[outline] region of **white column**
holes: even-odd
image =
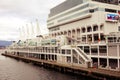
[[[91,44],[89,47],[90,53],[90,57],[91,55]]]
[[[44,54],[44,60],[46,60],[46,54]]]
[[[41,60],[41,53],[39,56]]]
[[[120,54],[119,56],[120,51],[119,50],[119,45],[117,45],[117,56],[119,59]]]
[[[98,25],[98,29],[99,33],[98,36],[99,40],[98,40],[100,44],[101,39],[100,36],[100,25]]]
[[[85,35],[86,37],[86,43],[88,43],[87,35]]]

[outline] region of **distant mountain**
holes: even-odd
[[[0,47],[8,46],[12,44],[12,41],[6,41],[0,40]]]

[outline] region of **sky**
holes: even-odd
[[[34,33],[36,29],[36,27],[35,29],[36,25],[36,19],[38,19],[39,24],[40,28],[40,32],[43,34],[47,34],[48,32],[46,23],[48,16],[49,12],[50,14],[50,9],[64,1],[66,0],[0,0],[0,40],[11,40],[9,41],[18,40],[20,37],[20,32],[25,32],[26,34],[26,23],[30,29],[31,27],[31,23],[30,25],[31,21],[34,27]]]

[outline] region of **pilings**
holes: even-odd
[[[22,57],[14,55],[6,54],[1,54],[8,57],[14,58],[18,60],[21,60],[25,62],[34,64],[35,65],[41,66],[48,69],[52,69],[63,73],[69,73],[79,75],[85,76],[91,78],[93,78],[97,80],[120,80],[120,72],[111,71],[98,69],[92,68],[82,68],[78,66],[69,65],[58,63],[55,61],[51,61],[43,60],[32,58]]]

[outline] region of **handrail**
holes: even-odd
[[[76,49],[88,60],[90,59],[86,56],[88,55],[84,55],[86,54],[79,48]]]
[[[78,62],[81,61],[79,62],[83,63],[86,61],[84,59],[80,59],[79,57],[79,59],[80,60],[76,59],[79,61]],[[77,58],[78,58],[78,56],[74,54],[72,55],[76,58]]]

